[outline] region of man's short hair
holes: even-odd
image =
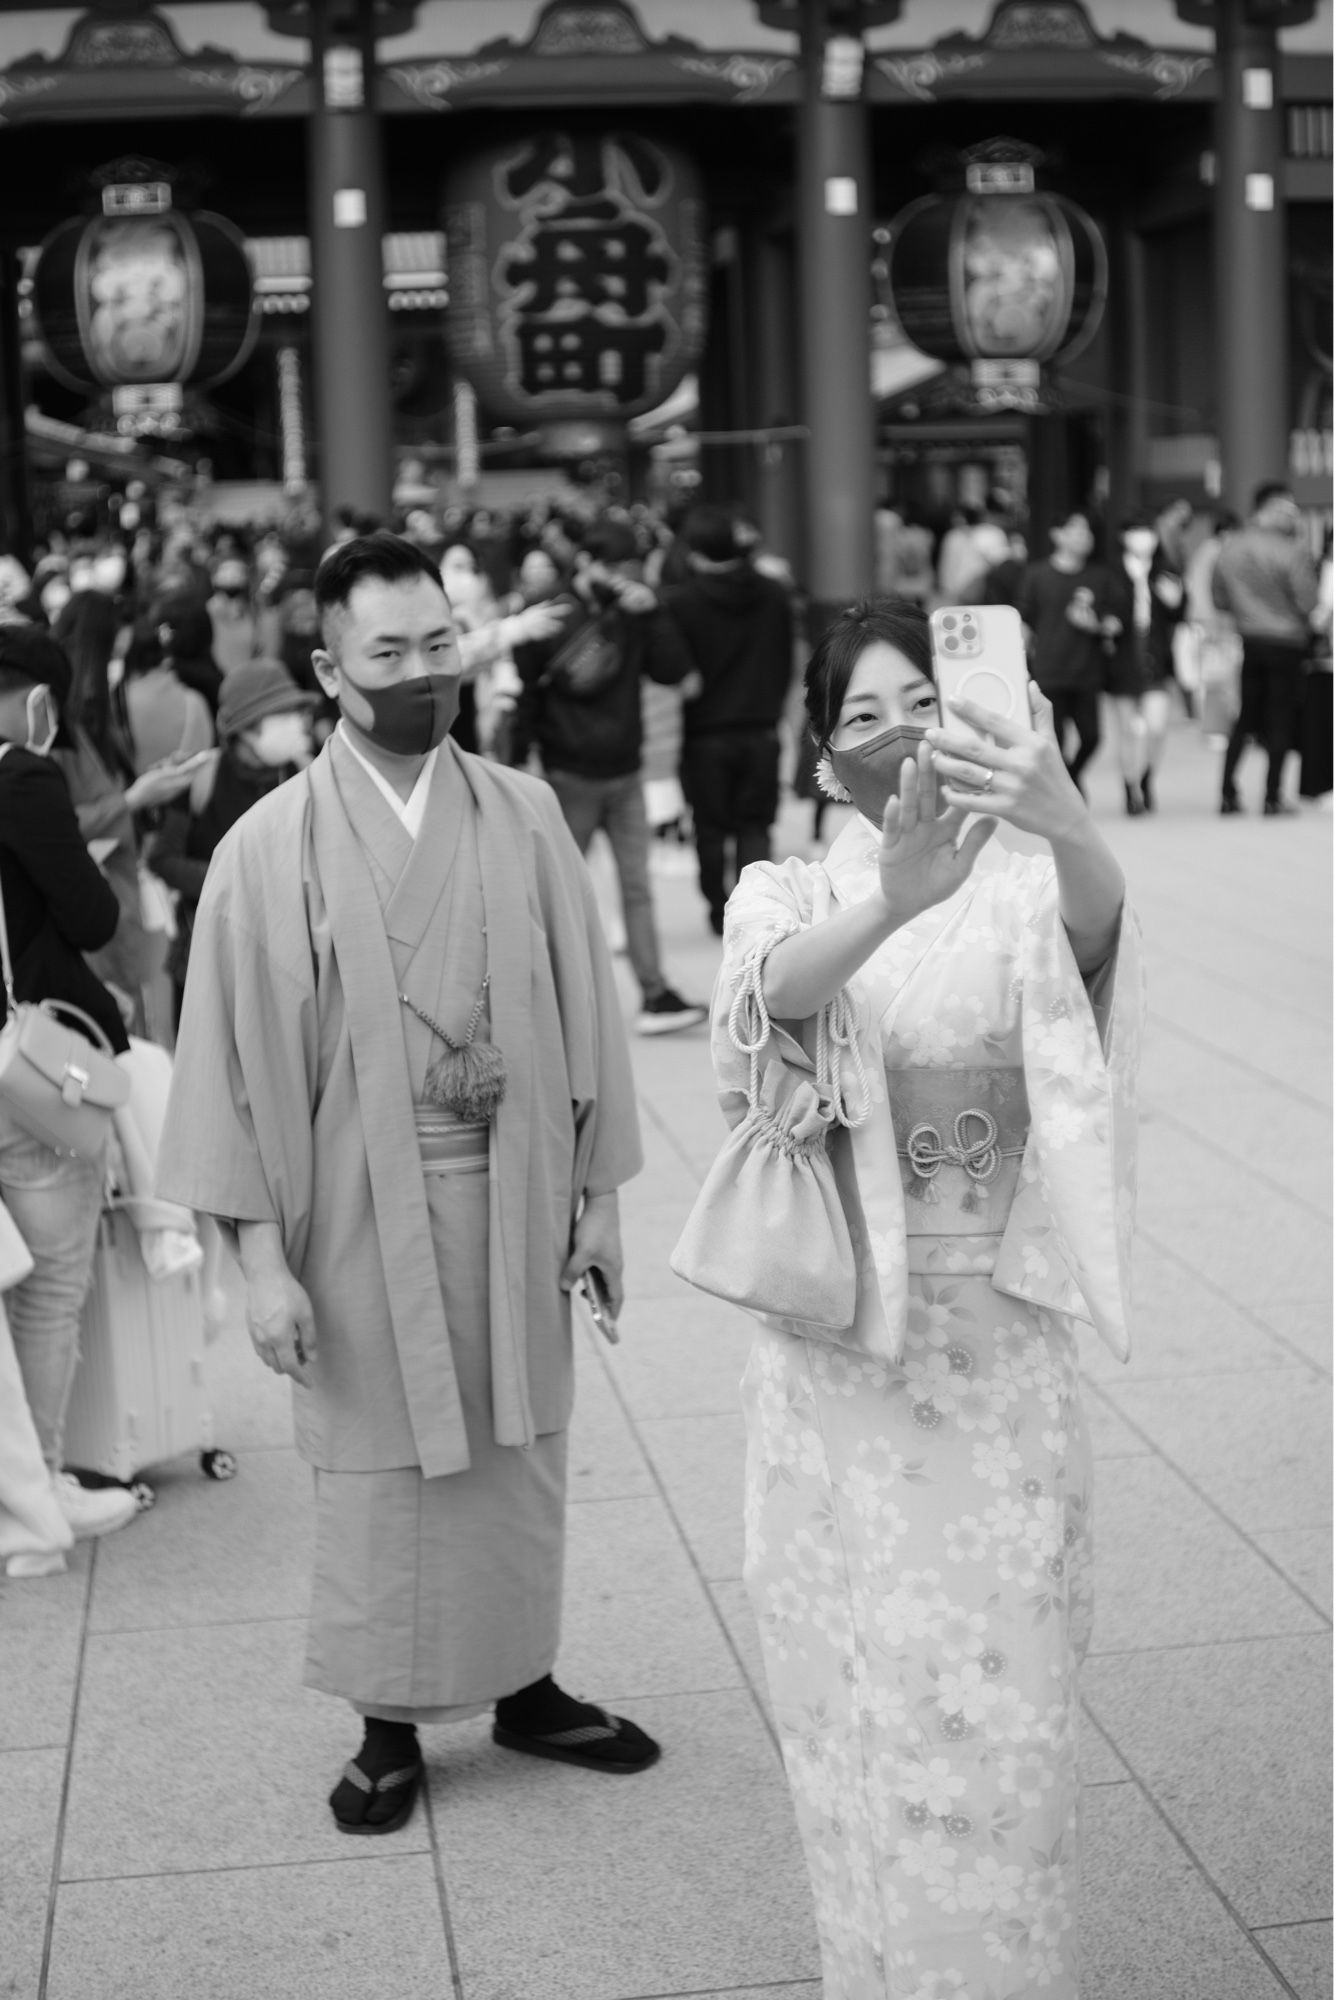
[[[1291,498],[1291,489],[1286,481],[1276,480],[1261,481],[1255,488],[1252,497],[1252,511],[1257,513],[1276,497]]]
[[[682,524],[681,535],[687,551],[714,563],[727,563],[739,559],[743,552],[737,540],[734,519],[723,507],[706,504],[692,508]]]
[[[370,534],[356,537],[332,548],[320,563],[314,578],[314,594],[322,630],[331,612],[345,608],[354,589],[367,579],[393,583],[410,581],[422,575],[444,590],[438,565],[420,545],[382,529]]]
[[[610,565],[636,560],[640,554],[639,543],[634,531],[628,523],[612,518],[600,518],[593,521],[584,532],[579,543],[579,549],[592,560]]]

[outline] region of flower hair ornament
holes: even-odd
[[[815,775],[817,784],[824,795],[831,801],[842,804],[852,804],[851,795],[835,776],[827,751],[818,761]]]

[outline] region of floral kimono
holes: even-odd
[[[1078,1392],[1073,1320],[1091,1322],[1118,1357],[1127,1356],[1140,972],[1135,922],[1124,916],[1110,962],[1086,986],[1063,930],[1052,861],[1007,853],[993,842],[961,891],[890,938],[847,988],[866,1085],[865,1116],[830,1146],[858,1263],[858,1315],[846,1334],[817,1337],[794,1321],[761,1320],[742,1386],[747,1425],[746,1572],[815,1899],[827,2000],[1009,2000],[1041,1990],[1055,2000],[1077,1996],[1078,1670],[1091,1626],[1089,1452]],[[878,832],[859,817],[840,836],[823,867],[796,862],[747,868],[728,907],[724,965],[715,999],[714,1054],[726,1112],[741,1116],[749,1064],[728,1038],[730,1000],[757,954],[875,889]],[[816,1023],[784,1023],[812,1047]]]

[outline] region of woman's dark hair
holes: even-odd
[[[870,645],[884,642],[902,654],[916,671],[935,684],[927,617],[915,603],[890,597],[867,597],[842,612],[825,631],[810,658],[804,678],[806,718],[817,747],[823,752],[834,733],[856,662]]]
[[[166,650],[171,658],[189,661],[212,659],[214,634],[211,616],[203,599],[195,591],[180,591],[167,594],[155,602],[149,614],[149,622],[159,628],[165,626],[171,634]]]
[[[108,669],[120,621],[113,601],[97,590],[82,590],[71,595],[59,613],[52,634],[70,662],[71,681],[65,719],[72,733],[82,732],[113,775],[127,775],[126,762],[113,731]]]
[[[443,590],[439,567],[429,554],[417,544],[381,529],[372,533],[359,535],[333,547],[320,562],[314,581],[314,593],[322,624],[332,610],[345,608],[353,591],[362,580],[373,579],[389,583],[406,582],[423,575]]]

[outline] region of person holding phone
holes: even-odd
[[[805,707],[828,785],[858,808],[822,862],[752,865],[729,899],[713,1019],[714,1068],[728,1119],[744,1116],[751,1051],[732,1038],[733,999],[757,977],[768,1014],[815,1056],[831,1035],[859,1059],[868,1087],[829,1143],[859,1272],[855,1322],[833,1337],[794,1321],[760,1320],[741,1389],[748,1432],[745,1577],[760,1627],[773,1706],[813,1885],[827,1990],[850,2000],[879,2000],[899,1966],[903,1991],[1077,1996],[1078,1666],[1090,1629],[1090,1458],[1079,1398],[1074,1322],[1090,1321],[1118,1356],[1129,1352],[1128,1262],[1134,1186],[1134,1080],[1141,999],[1137,936],[1120,873],[1063,762],[1045,696],[1029,684],[1026,716],[1003,718],[970,702],[942,715],[925,619],[912,606],[872,599],[835,619],[808,664]],[[1000,822],[1047,839],[1052,855],[1007,854],[991,841]]]

